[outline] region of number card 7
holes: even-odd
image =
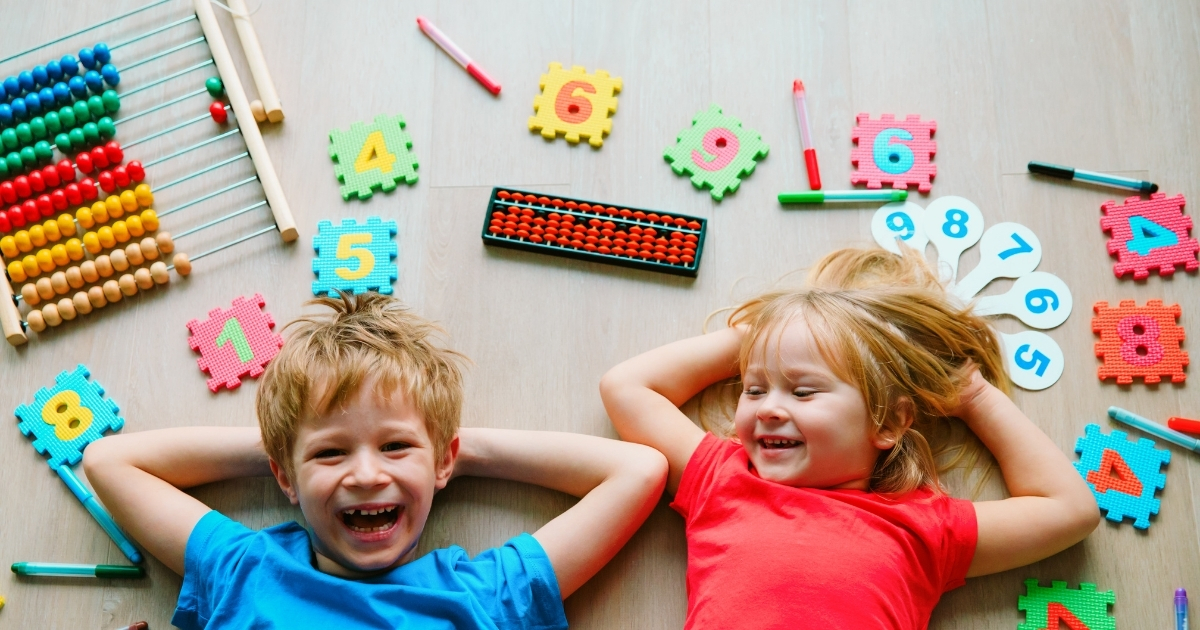
[[[604,135],[612,132],[610,114],[615,113],[617,106],[616,94],[622,90],[622,78],[612,77],[603,69],[589,75],[583,67],[574,65],[570,71],[563,70],[562,63],[554,62],[549,65],[549,71],[540,78],[541,94],[534,99],[535,115],[528,119],[529,131],[539,131],[547,141],[553,141],[561,133],[569,143],[576,144],[583,138],[587,138],[590,145],[597,148],[602,147]]]

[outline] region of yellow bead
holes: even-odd
[[[81,227],[85,229],[89,229],[93,227],[95,223],[91,210],[86,207],[82,207],[76,210],[76,219]]]
[[[42,271],[48,272],[53,270],[57,266],[54,262],[53,258],[49,249],[41,249],[36,253],[36,258],[38,265]]]
[[[35,255],[26,255],[21,262],[25,275],[30,278],[40,276],[41,270]]]
[[[50,242],[57,242],[61,237],[61,233],[57,221],[53,220],[46,220],[42,227],[44,235]]]
[[[82,259],[84,255],[84,251],[83,246],[79,239],[71,238],[65,243],[65,248],[70,259],[74,261],[77,261]]]
[[[33,246],[30,235],[25,229],[13,234],[14,242],[20,252],[30,252]]]
[[[117,242],[124,243],[128,241],[130,237],[130,232],[125,221],[115,221],[112,226],[112,232]]]
[[[15,260],[10,262],[9,262],[7,267],[8,273],[13,282],[24,282],[28,277],[24,269],[22,261]]]
[[[115,195],[111,195],[105,199],[105,204],[109,216],[114,219],[121,217],[125,213],[119,196]]]
[[[65,246],[61,244],[56,244],[49,250],[51,259],[56,266],[62,266],[68,264],[70,260]]]
[[[144,229],[148,231],[155,231],[159,228],[159,223],[157,215],[153,209],[147,209],[141,213],[141,219]]]
[[[70,214],[64,213],[56,219],[60,232],[65,236],[70,237],[76,235],[76,225],[74,220]]]
[[[12,236],[5,236],[0,239],[0,254],[8,258],[14,258],[19,254],[19,250],[17,248],[15,238]]]
[[[138,202],[134,192],[130,190],[126,190],[119,195],[120,200],[123,210],[127,212],[132,212],[137,210],[138,206]]]
[[[109,211],[106,202],[102,200],[95,201],[91,208],[91,212],[96,223],[101,224],[106,223],[109,219]]]
[[[145,232],[141,219],[135,215],[130,215],[125,221],[128,230],[132,237],[141,237]]]
[[[114,247],[116,243],[116,239],[110,226],[103,226],[96,232],[99,242],[103,249],[108,249]]]
[[[46,244],[46,236],[43,227],[40,225],[32,225],[29,229],[28,233],[30,242],[33,246],[40,247]]]
[[[148,184],[142,183],[135,187],[133,191],[140,206],[148,208],[153,204],[154,197]]]
[[[92,283],[99,279],[99,273],[95,262],[90,260],[83,262],[79,267],[83,279],[88,283]]]
[[[83,235],[83,245],[88,252],[93,254],[97,254],[103,249],[99,240],[97,232],[93,232],[89,231]]]

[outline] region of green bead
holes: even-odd
[[[224,94],[224,87],[220,78],[214,76],[206,80],[205,86],[212,97],[219,98]]]
[[[15,129],[18,141],[21,146],[29,144],[33,141],[32,127],[28,123],[22,122],[17,125]]]
[[[91,114],[87,102],[82,100],[74,103],[73,108],[77,124],[81,124],[90,120],[91,120]]]
[[[44,140],[39,140],[34,146],[35,154],[38,162],[47,163],[51,161],[54,155],[53,148],[50,143]]]
[[[61,152],[65,155],[69,155],[72,150],[72,144],[70,137],[67,133],[58,133],[55,138],[55,144],[59,150]]]
[[[6,158],[6,164],[11,172],[23,172],[23,160],[20,154],[14,151],[9,153]]]
[[[93,122],[89,122],[83,125],[82,129],[86,144],[92,145],[98,142],[100,138],[99,128],[97,124]]]
[[[45,114],[44,119],[48,134],[57,134],[62,131],[62,124],[58,112],[54,111],[50,111]]]
[[[27,146],[22,148],[19,153],[21,161],[24,166],[31,167],[35,165],[37,161],[37,155],[33,146]]]
[[[87,101],[87,106],[92,117],[99,117],[104,115],[105,111],[105,107],[103,99],[98,95],[92,95]]]
[[[6,178],[9,174],[9,167],[6,159],[0,157],[0,178]]]
[[[5,129],[0,133],[0,143],[6,150],[15,150],[19,145],[18,137],[15,130],[11,128]]]
[[[70,106],[65,106],[59,110],[58,115],[61,122],[67,130],[76,126],[76,119],[75,110]]]
[[[69,131],[68,135],[72,146],[78,148],[82,148],[85,144],[85,137],[82,128],[77,127]]]
[[[47,138],[47,129],[43,117],[35,117],[29,122],[34,138],[38,140]]]
[[[106,112],[110,114],[115,113],[120,109],[120,100],[118,95],[115,90],[107,89],[101,96]]]

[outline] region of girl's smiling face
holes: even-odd
[[[272,460],[272,468],[281,487],[294,504],[298,504],[311,528],[318,569],[328,573],[352,577],[385,571],[412,559],[431,506],[434,493],[447,485],[459,443],[456,436],[441,458],[437,457],[422,416],[400,390],[392,391],[390,397],[381,395],[374,380],[369,378],[345,404],[302,419],[293,449],[293,473],[290,477]]]
[[[881,451],[894,445],[892,439],[876,433],[862,391],[837,376],[821,354],[808,325],[802,316],[795,316],[777,331],[764,333],[751,352],[742,376],[743,388],[735,415],[735,431],[757,473],[761,478],[795,487],[868,489],[871,475]]]

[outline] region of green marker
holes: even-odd
[[[778,199],[781,204],[817,204],[836,201],[869,201],[902,202],[906,201],[908,194],[907,190],[882,190],[878,191],[864,190],[849,190],[845,191],[814,191],[786,192],[778,194]]]
[[[66,564],[25,562],[18,562],[11,565],[11,572],[24,576],[90,577],[95,578],[141,578],[145,576],[145,570],[138,566],[106,565]]]

